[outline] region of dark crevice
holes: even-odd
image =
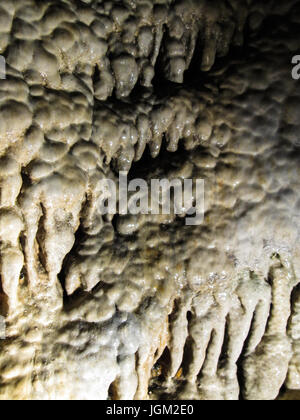
[[[229,335],[230,329],[230,314],[228,314],[226,318],[224,333],[224,337],[223,344],[220,356],[218,365],[218,369],[221,369],[226,366],[226,363],[228,359],[228,354],[230,338],[230,333]]]
[[[84,217],[84,213],[88,204],[88,197],[86,194],[86,198],[81,208],[80,221],[79,227],[75,234],[75,238],[73,247],[70,252],[66,256],[62,264],[62,268],[59,274],[58,273],[58,278],[63,290],[63,294],[64,304],[67,304],[70,298],[66,292],[66,276],[69,269],[73,262],[79,258],[78,251],[81,245],[87,236],[84,230],[83,223]]]
[[[0,316],[5,317],[8,315],[9,306],[8,303],[8,297],[4,292],[2,285],[2,277],[0,273]]]
[[[180,368],[181,369],[182,369],[183,376],[186,377],[188,373],[190,368],[191,362],[193,359],[193,352],[194,342],[191,336],[188,336],[184,347],[183,357],[182,364]]]
[[[166,347],[163,352],[162,354],[153,367],[151,371],[151,376],[149,384],[148,391],[148,392],[150,396],[152,392],[159,390],[163,392],[164,388],[164,384],[168,375],[169,369],[170,371],[171,360],[171,356],[170,351],[168,347]]]
[[[157,360],[156,365],[161,366],[162,374],[162,375],[165,379],[170,368],[171,360],[171,356],[170,351],[168,347],[166,347],[163,352],[159,359]]]
[[[92,79],[94,88],[95,88],[95,86],[99,81],[100,83],[101,77],[100,71],[98,66],[96,65],[94,69],[94,71]]]
[[[119,399],[118,396],[118,379],[116,379],[110,386],[108,392],[108,400],[110,400],[115,401]]]
[[[290,336],[291,332],[291,329],[293,320],[293,316],[296,314],[295,305],[299,305],[300,299],[300,284],[298,284],[293,290],[291,294],[291,314],[288,321],[287,327],[287,331]]]
[[[142,157],[138,162],[134,162],[130,170],[128,178],[129,180],[137,178],[147,179],[149,176],[149,171],[157,169],[162,173],[178,168],[182,163],[182,162],[187,160],[189,155],[188,151],[186,151],[181,141],[178,148],[177,152],[171,152],[167,150],[168,144],[165,139],[162,143],[160,154],[156,158],[152,158],[148,145]]]
[[[191,311],[188,311],[187,314],[187,319],[189,325],[193,317],[193,315]]]
[[[83,229],[82,225],[80,223],[80,226],[75,235],[75,240],[73,248],[65,258],[63,262],[61,271],[58,275],[58,278],[62,287],[64,294],[64,298],[65,304],[69,297],[66,292],[65,284],[66,280],[66,276],[69,268],[72,264],[73,262],[79,258],[81,258],[77,255],[77,251],[80,249],[80,245],[83,241],[86,236]]]
[[[45,254],[44,243],[45,245],[46,233],[45,225],[46,221],[46,210],[42,203],[40,205],[42,211],[42,215],[39,220],[37,233],[36,238],[38,246],[38,260],[40,265],[40,269],[45,272],[47,272],[47,258]]]
[[[172,311],[169,316],[168,324],[171,325],[172,325],[175,320],[177,319],[179,311],[180,305],[179,301],[176,299],[175,298]]]

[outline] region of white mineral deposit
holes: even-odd
[[[0,400],[185,400],[256,400],[299,399],[300,383],[300,172],[300,1],[292,0],[1,0],[0,14]],[[120,172],[126,173],[129,180],[143,179],[150,188],[152,180],[204,180],[204,217],[201,224],[186,225],[187,207],[179,214],[172,210],[167,214],[102,213],[100,204],[104,179],[117,182]]]

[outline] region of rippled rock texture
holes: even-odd
[[[7,78],[0,81],[0,310],[6,322],[6,340],[0,340],[0,399],[276,399],[282,389],[300,390],[300,251],[299,239],[300,183],[300,83],[292,78],[292,57],[300,52],[300,5],[298,1],[210,0],[83,0],[4,0],[0,6],[0,54],[6,58]],[[181,179],[205,179],[205,222],[200,226],[188,226],[177,216],[102,216],[98,210],[99,184],[103,178],[116,179],[120,170],[129,172],[129,177]]]

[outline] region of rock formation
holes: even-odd
[[[299,240],[300,212],[300,83],[292,78],[292,57],[299,53],[300,1],[216,0],[4,0],[0,6],[0,54],[6,59],[6,79],[0,82],[0,313],[6,321],[6,339],[0,341],[0,399],[249,399],[276,399],[282,389],[300,391],[300,245]],[[153,178],[205,179],[205,222],[199,226],[185,226],[183,219],[175,215],[102,216],[99,211],[99,185],[104,178],[116,179],[119,171],[127,171],[130,178],[139,174],[150,183]]]

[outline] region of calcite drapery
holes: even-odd
[[[1,313],[6,319],[6,339],[0,341],[0,399],[185,398],[218,399],[275,399],[284,383],[290,389],[299,389],[299,218],[299,84],[291,78],[291,58],[298,50],[299,2],[213,1],[72,1],[5,0],[0,7],[0,53],[6,58],[7,78],[0,81],[0,220]],[[102,217],[98,210],[99,182],[105,177],[114,178],[120,169],[132,175],[142,170],[148,182],[154,177],[204,178],[206,185],[206,222],[198,227],[186,227],[176,216]],[[246,46],[239,55],[215,63],[216,58],[226,57],[231,49],[244,44],[243,35],[247,33]],[[163,77],[176,85],[161,86]],[[148,164],[146,146],[154,160]],[[192,75],[183,77],[189,68]]]

